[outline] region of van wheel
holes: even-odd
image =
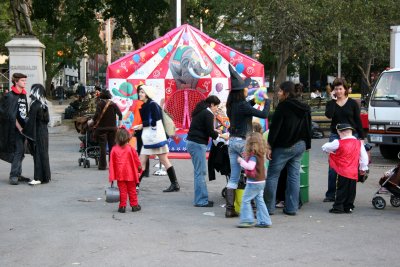
[[[379,146],[379,147],[381,155],[386,159],[396,159],[400,150],[400,146],[382,145]]]

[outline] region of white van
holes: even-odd
[[[392,69],[382,72],[372,92],[369,105],[368,112],[369,127],[368,140],[371,143],[379,144],[380,152],[384,158],[396,158],[400,150],[400,68]]]

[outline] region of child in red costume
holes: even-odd
[[[129,195],[129,199],[132,210],[134,212],[141,210],[141,206],[139,205],[136,190],[136,185],[139,181],[139,171],[141,171],[141,164],[138,156],[136,150],[129,145],[130,135],[126,128],[122,127],[118,129],[116,136],[116,146],[113,147],[110,157],[109,174],[109,181],[111,182],[117,180],[118,187],[120,192],[120,202],[118,212],[125,213],[127,200],[127,196]]]
[[[358,178],[359,169],[361,174],[365,174],[365,171],[368,170],[368,156],[362,141],[358,140],[352,135],[352,131],[355,131],[349,124],[344,123],[340,124],[337,124],[336,128],[341,139],[326,143],[321,147],[324,152],[330,153],[329,160],[330,167],[337,172],[336,185],[335,200],[332,209],[329,210],[330,213],[351,213],[354,208],[354,202],[356,194],[356,185]]]

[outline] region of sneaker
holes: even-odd
[[[121,213],[125,213],[126,211],[126,207],[124,206],[120,207],[119,206],[118,212]]]
[[[272,226],[273,225],[263,224],[256,224],[255,227],[258,228],[271,228]]]
[[[214,202],[210,200],[211,201],[207,201],[209,202],[205,205],[193,205],[196,207],[213,207],[214,203]]]
[[[253,223],[249,222],[245,222],[241,223],[236,227],[241,228],[250,228],[255,226],[255,225],[254,221]]]
[[[10,177],[9,179],[9,183],[12,185],[18,185],[19,184],[18,179],[18,177]]]
[[[279,201],[281,202],[277,203],[275,207],[278,208],[284,208],[285,207],[284,202],[285,201]]]
[[[37,185],[41,184],[41,181],[37,180],[31,180],[31,181],[27,183],[30,185]]]
[[[141,210],[141,206],[139,205],[135,206],[132,206],[132,212],[136,212]]]
[[[329,198],[327,197],[323,199],[323,202],[333,202],[336,201],[332,198]]]

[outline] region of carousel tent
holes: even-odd
[[[262,64],[251,58],[211,38],[204,33],[187,24],[179,27],[139,49],[123,57],[109,65],[107,69],[107,85],[113,96],[113,100],[118,104],[124,115],[124,122],[128,127],[133,118],[132,107],[137,99],[136,88],[139,84],[145,84],[153,86],[156,90],[157,94],[154,100],[161,104],[173,117],[177,127],[183,129],[188,129],[190,124],[190,114],[196,103],[211,94],[217,95],[224,104],[226,100],[230,86],[230,76],[228,68],[230,63],[243,78],[249,77],[262,85],[264,84],[264,68]]]

